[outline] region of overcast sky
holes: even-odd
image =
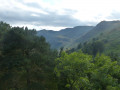
[[[105,20],[120,20],[120,0],[0,0],[0,21],[3,21],[8,23],[13,26],[27,26],[30,28],[34,28],[38,30],[43,29],[48,29],[57,30],[68,27],[72,27],[80,25],[95,25],[99,22]]]

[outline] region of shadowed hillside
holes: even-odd
[[[45,30],[41,30],[37,32],[37,35],[40,36],[44,36],[49,43],[50,43],[52,48],[59,48],[63,46],[65,47],[65,46],[69,45],[78,38],[79,38],[84,35],[89,31],[94,28],[92,27],[94,26],[77,26],[73,28],[67,28],[59,31]]]

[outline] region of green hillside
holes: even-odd
[[[57,48],[57,49],[61,47],[68,47],[72,42],[86,34],[86,33],[92,29],[93,29],[93,26],[77,26],[73,28],[67,28],[59,31],[45,30],[41,30],[37,32],[37,35],[40,36],[44,36],[49,43],[50,43],[52,48]]]
[[[105,52],[109,52],[109,50],[114,50],[118,52],[120,50],[116,49],[119,47],[119,43],[120,39],[119,40],[120,34],[120,21],[103,21],[99,23],[94,27],[92,26],[79,26],[72,28],[67,28],[59,31],[45,30],[41,30],[37,32],[37,35],[40,36],[44,36],[46,38],[47,42],[49,42],[50,43],[52,48],[60,49],[58,48],[62,47],[67,48],[71,48],[75,47],[80,43],[89,42],[94,38],[99,39],[99,40],[104,42],[106,47],[106,49],[109,49]]]
[[[82,43],[87,41],[93,38],[97,37],[101,34],[108,32],[112,30],[120,27],[120,21],[103,21],[99,23],[95,26],[97,27],[95,27],[90,31],[83,36],[77,39],[75,42],[82,42]]]
[[[86,41],[87,43],[86,48],[90,48],[94,46],[91,44],[95,44],[95,42],[100,42],[104,44],[104,53],[107,54],[113,53],[120,54],[120,21],[103,21],[101,22],[94,28],[86,34],[80,38],[76,40],[73,44],[83,43],[83,46]],[[97,47],[97,48],[101,48],[99,47],[101,46]]]
[[[99,39],[104,42],[105,46],[105,50],[106,48],[105,53],[108,53],[113,52],[120,53],[120,28],[116,28],[112,30],[103,34],[104,35],[99,36]]]

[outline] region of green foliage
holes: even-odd
[[[97,55],[94,60],[94,68],[93,66],[94,70],[90,73],[92,73],[91,76],[91,80],[92,88],[95,88],[95,90],[99,89],[102,90],[106,90],[106,89],[108,90],[108,87],[113,87],[118,88],[119,84],[120,84],[119,81],[120,70],[120,66],[118,65],[116,61],[110,61],[112,60],[108,57],[103,55],[99,56],[101,55]]]
[[[46,42],[45,38],[41,36],[42,37],[37,37],[36,35],[36,31],[34,30],[28,30],[27,26],[26,28],[12,27],[14,28],[11,28],[3,34],[3,38],[1,38],[0,61],[0,90],[41,90],[48,89],[52,90],[56,88],[56,85],[54,76],[53,72],[54,68],[55,65],[54,60],[57,56],[57,51],[53,50],[50,49],[50,45]]]
[[[65,84],[63,79],[64,86],[63,84],[62,86],[66,87],[70,90],[103,90],[109,90],[110,88],[114,90],[118,90],[118,89],[120,85],[120,81],[119,83],[120,77],[120,67],[117,62],[118,61],[112,61],[108,56],[100,55],[99,54],[94,58],[92,58],[92,56],[85,54],[80,51],[79,52],[75,52],[70,54],[63,52],[61,57],[56,59],[56,64],[57,62],[55,69],[56,74],[60,79],[62,78],[66,79],[66,83]],[[60,81],[59,83],[58,81],[58,85],[61,85],[62,81]]]
[[[59,78],[60,76],[60,78],[64,76],[63,75],[61,76],[61,74],[64,74],[64,75],[66,78],[67,82],[65,86],[63,87],[69,87],[71,89],[83,88],[87,88],[87,86],[89,82],[87,75],[87,74],[90,70],[92,65],[92,63],[89,63],[92,61],[92,57],[88,55],[84,54],[80,51],[81,52],[76,53],[78,52],[71,53],[69,56],[67,53],[63,52],[61,57],[56,59],[56,63],[57,63],[55,70],[56,73]]]
[[[91,43],[87,43],[83,46],[82,51],[85,53],[92,54],[90,55],[96,56],[97,53],[101,53],[100,54],[104,51],[104,43],[100,41],[94,41]]]

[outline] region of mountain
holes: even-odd
[[[73,42],[76,43],[83,43],[87,41],[88,43],[93,41],[94,40],[100,41],[104,43],[104,47],[105,47],[104,53],[109,54],[112,52],[113,53],[115,53],[120,54],[120,21],[103,21],[99,23],[93,28],[93,29],[88,32],[83,36],[79,38],[75,41]]]
[[[44,36],[49,43],[50,43],[52,48],[60,49],[58,48],[63,47],[69,47],[69,44],[70,46],[72,42],[81,37],[91,30],[91,29],[95,28],[92,26],[77,26],[73,28],[68,28],[60,30],[60,31],[46,30],[41,30],[37,32],[37,35],[40,36]]]
[[[81,43],[91,40],[89,39],[92,39],[99,36],[100,35],[110,31],[117,28],[117,29],[120,28],[120,21],[103,21],[99,23],[93,28],[93,29],[88,32],[83,36],[77,39],[74,43],[80,42],[78,43],[82,42]]]
[[[119,24],[117,22],[118,25],[109,31],[102,34],[98,36],[99,40],[103,42],[104,42],[105,48],[105,53],[109,53],[113,52],[118,53],[120,54],[120,21]]]
[[[40,36],[44,36],[49,43],[50,43],[52,48],[54,48],[58,49],[63,46],[63,47],[67,48],[71,48],[76,47],[79,43],[90,42],[94,39],[96,39],[100,41],[104,42],[106,53],[109,52],[116,51],[114,52],[119,52],[120,50],[120,21],[102,21],[99,23],[94,27],[92,26],[79,26],[72,28],[67,28],[59,31],[45,30],[41,30],[37,32],[37,35]]]

